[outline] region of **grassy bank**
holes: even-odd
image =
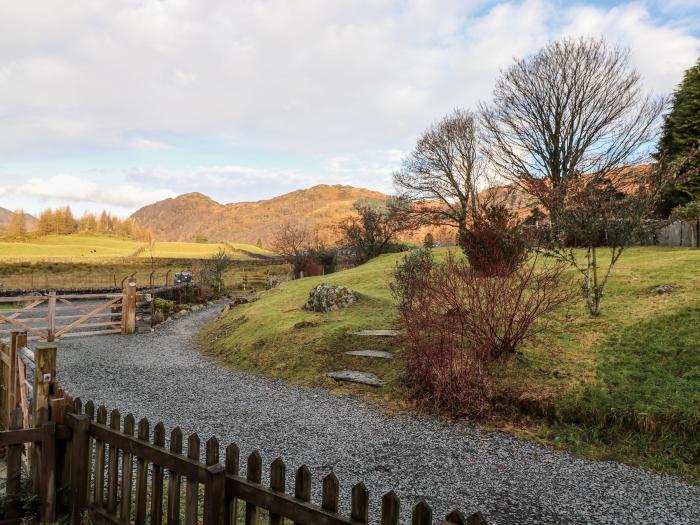
[[[518,433],[595,457],[612,458],[700,480],[698,437],[700,430],[700,276],[700,250],[651,247],[630,249],[617,264],[600,318],[590,318],[580,304],[560,313],[563,320],[554,331],[546,334],[514,358],[493,367],[501,403],[498,425],[513,427]],[[309,278],[293,282],[266,293],[258,302],[236,308],[223,319],[210,323],[201,334],[202,347],[231,367],[365,396],[397,409],[408,405],[401,382],[402,368],[401,350],[391,348],[392,341],[359,339],[350,333],[361,328],[387,328],[395,325],[395,314],[388,286],[393,268],[400,254],[382,256],[369,264],[322,278]],[[301,309],[310,289],[322,281],[350,286],[361,295],[359,302],[348,309],[327,314],[308,313]],[[325,377],[325,372],[347,367],[374,372],[389,383],[380,389],[340,385]],[[363,348],[396,350],[397,358],[386,363],[343,355],[344,351]],[[659,294],[655,289],[661,285],[675,285],[670,293]]]

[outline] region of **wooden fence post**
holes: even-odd
[[[218,463],[207,468],[207,481],[205,487],[204,499],[203,520],[203,525],[220,525],[222,521],[222,513],[224,506],[226,473],[225,469],[222,465]]]
[[[21,499],[21,468],[23,444],[8,446],[7,455],[7,474],[5,519],[11,519],[18,518],[20,513]],[[21,409],[17,408],[12,413],[9,428],[12,430],[21,430],[23,427],[23,418]]]
[[[55,343],[37,344],[35,351],[35,363],[33,393],[33,404],[34,424],[36,427],[38,411],[42,408],[50,409],[50,398],[55,392],[56,386],[56,353],[57,347]]]
[[[55,340],[56,322],[56,292],[52,290],[49,294],[48,303],[48,307],[47,338],[47,342],[52,342]]]
[[[18,343],[20,332],[14,330],[11,334],[11,341],[9,357],[10,363],[8,369],[8,376],[4,378],[6,389],[7,415],[8,429],[12,421],[12,417],[17,404],[16,396],[17,392],[17,383],[18,379],[17,374],[17,358]]]
[[[124,289],[124,295],[122,309],[122,334],[125,335],[134,333],[136,328],[136,297],[137,293],[136,284],[134,281],[129,281],[127,285]]]
[[[89,415],[67,414],[68,422],[73,432],[71,443],[70,489],[71,515],[71,521],[72,525],[80,525],[87,502],[88,481],[89,443],[89,431],[91,422]]]
[[[52,524],[56,522],[56,424],[53,420],[42,424],[41,456],[40,461],[40,491],[39,489],[41,523],[47,523]]]

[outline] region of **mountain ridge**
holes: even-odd
[[[211,241],[232,241],[256,244],[259,240],[266,246],[270,246],[276,227],[282,222],[293,215],[317,230],[322,238],[331,242],[337,238],[334,228],[338,222],[352,213],[352,204],[359,199],[366,198],[385,200],[387,195],[377,191],[345,185],[320,184],[310,188],[297,190],[268,199],[253,201],[234,202],[223,204],[199,192],[191,192],[156,202],[140,208],[131,216],[139,226],[151,229],[157,239],[177,241],[194,241],[200,235]]]

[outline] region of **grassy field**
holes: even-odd
[[[515,357],[492,367],[500,402],[497,425],[525,436],[594,457],[619,460],[676,474],[698,482],[700,474],[700,250],[655,247],[631,248],[621,259],[613,274],[600,318],[590,318],[580,303],[562,312],[557,330],[546,334]],[[362,348],[391,349],[392,341],[361,339],[350,334],[358,328],[391,328],[397,320],[388,288],[393,267],[402,255],[393,253],[356,268],[321,278],[309,278],[288,283],[263,295],[259,301],[236,308],[224,319],[210,323],[201,334],[202,345],[231,367],[365,396],[393,409],[409,407],[401,381],[403,364],[399,348],[393,361],[380,363],[363,358],[342,355],[344,351]],[[310,289],[321,281],[348,285],[360,294],[360,300],[347,310],[324,314],[307,313],[302,308]],[[324,376],[326,371],[349,368],[371,371],[389,382],[387,386],[378,390],[337,384]],[[654,289],[661,285],[676,285],[671,293],[659,294]]]
[[[218,243],[156,242],[152,251],[148,243],[108,236],[93,236],[75,234],[71,235],[52,235],[31,237],[21,242],[0,241],[0,260],[9,259],[29,259],[129,257],[143,257],[192,259],[209,257],[222,249],[228,252],[235,260],[250,260],[258,256],[269,257],[275,254],[252,245],[236,243]]]

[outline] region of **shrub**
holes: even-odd
[[[159,313],[165,318],[171,315],[174,311],[176,303],[177,302],[169,300],[158,298],[153,299],[153,313],[155,314]]]
[[[692,221],[700,219],[700,200],[694,200],[680,206],[675,207],[670,214],[671,221]]]
[[[471,221],[465,228],[461,229],[458,238],[458,242],[468,259],[472,269],[484,276],[493,276],[511,273],[521,266],[527,258],[529,245],[515,213],[511,211],[505,206],[500,204],[487,206],[473,213]]]
[[[450,253],[444,263],[435,262],[426,249],[411,253],[396,269],[392,290],[397,302],[406,350],[406,379],[413,396],[423,406],[461,416],[480,417],[489,409],[492,387],[484,363],[516,352],[520,346],[548,326],[551,313],[575,297],[575,291],[563,281],[564,263],[541,263],[537,257],[510,273],[500,272],[495,276],[486,276]]]

